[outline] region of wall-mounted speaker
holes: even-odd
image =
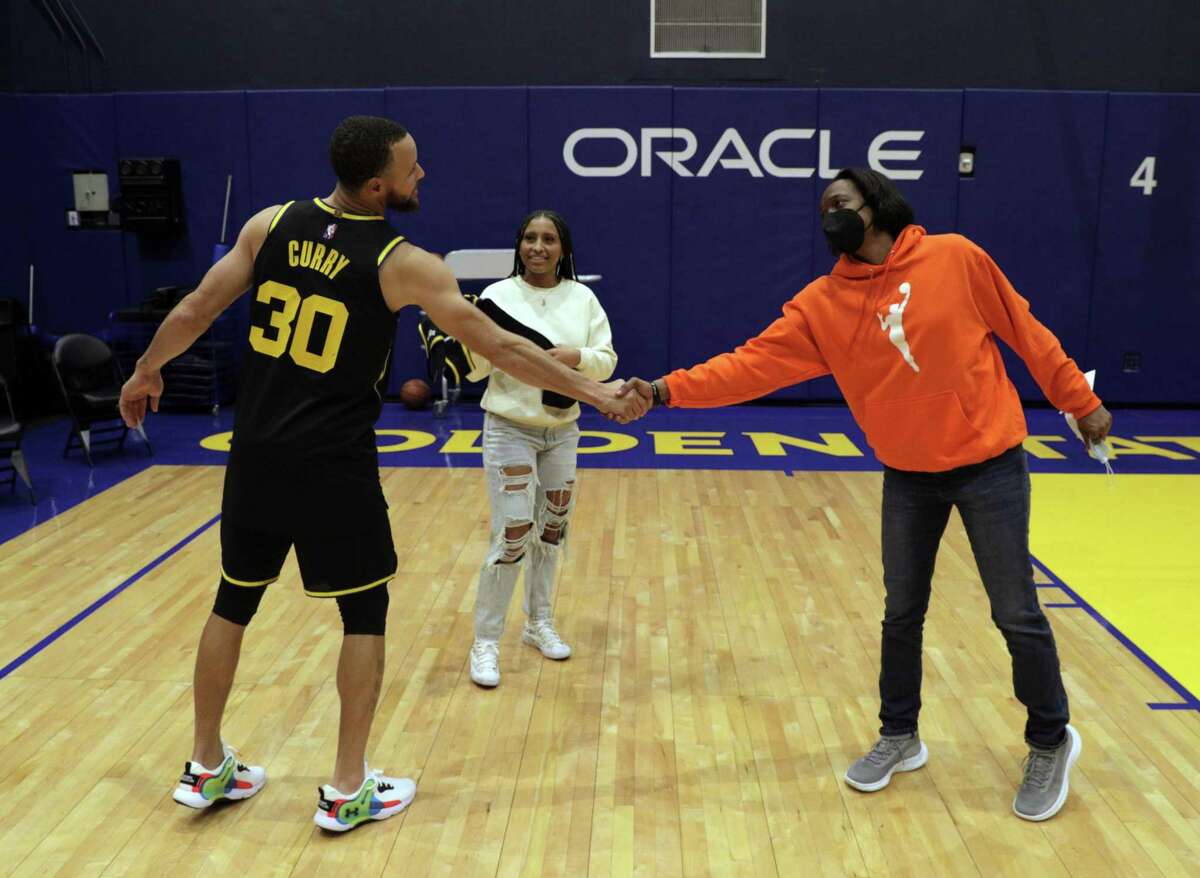
[[[121,158],[118,165],[119,177],[122,198],[121,211],[123,226],[134,231],[173,231],[183,227],[183,210],[180,163],[178,159],[162,157],[145,158]]]

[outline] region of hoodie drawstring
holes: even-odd
[[[869,307],[872,316],[877,316],[877,304],[886,294],[888,277],[890,273],[892,257],[895,251],[895,245],[885,259],[883,272],[880,285],[874,292],[869,289],[864,296],[857,327],[850,343],[851,351],[855,346],[862,332],[863,326],[870,323],[867,313]],[[873,270],[868,279],[869,283],[873,280]]]

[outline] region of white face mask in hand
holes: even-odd
[[[1090,456],[1105,466],[1107,472],[1111,475],[1112,471],[1110,460],[1113,455],[1111,447],[1106,440],[1093,443],[1083,438],[1075,418],[1069,414],[1065,414],[1065,418],[1070,429],[1085,445]]]
[[[1113,476],[1113,471],[1110,461],[1113,456],[1112,448],[1106,440],[1093,443],[1085,439],[1082,435],[1075,417],[1068,413],[1063,413],[1067,424],[1071,431],[1084,443],[1089,455],[1094,459],[1103,464],[1107,473]],[[1084,374],[1090,388],[1094,389],[1095,369]]]

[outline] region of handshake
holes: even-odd
[[[660,379],[653,383],[637,377],[624,380],[615,380],[602,384],[603,390],[596,402],[596,407],[610,419],[621,424],[627,424],[640,418],[655,404],[665,404],[669,398],[665,380]]]

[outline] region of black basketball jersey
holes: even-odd
[[[395,335],[396,315],[386,306],[378,278],[379,265],[402,239],[384,218],[339,214],[320,199],[288,203],[277,214],[255,261],[248,345],[237,403],[233,443],[242,447],[268,445],[290,452],[366,443],[374,448],[373,427],[381,412],[382,388]]]
[[[238,395],[224,504],[226,515],[255,524],[289,520],[318,525],[313,516],[348,525],[345,516],[366,495],[380,500],[374,425],[381,412],[383,390],[395,334],[396,316],[386,305],[379,281],[379,266],[403,239],[383,218],[340,213],[320,199],[287,203],[275,216],[255,262],[248,338]]]

